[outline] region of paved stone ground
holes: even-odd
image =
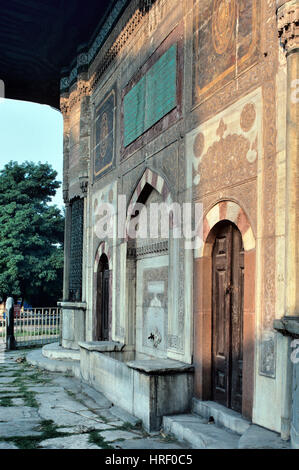
[[[136,419],[128,415],[108,400],[103,395],[72,377],[67,377],[61,374],[44,371],[30,365],[24,361],[27,351],[19,351],[7,353],[0,349],[0,449],[33,449],[37,448],[52,449],[187,449],[188,447],[161,433],[146,433]]]

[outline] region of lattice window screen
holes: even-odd
[[[69,301],[82,301],[82,270],[83,248],[83,232],[84,210],[84,199],[76,199],[71,204],[71,232],[70,255],[69,288]]]

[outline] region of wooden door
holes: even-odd
[[[233,224],[228,223],[220,223],[213,249],[213,290],[212,294],[213,302],[212,327],[212,390],[213,400],[238,412],[242,412],[242,377],[243,355],[243,295],[244,273],[244,257],[241,234]]]
[[[109,292],[110,276],[109,265],[107,257],[103,254],[101,257],[99,264],[99,268],[97,278],[97,290],[96,323],[96,340],[101,341],[105,341],[109,340]]]
[[[102,286],[101,319],[101,340],[104,341],[108,341],[109,339],[109,277],[110,279],[109,273],[109,269],[105,269],[102,273]]]

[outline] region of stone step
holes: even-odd
[[[163,419],[163,428],[166,433],[174,435],[178,440],[188,443],[193,449],[237,449],[240,436],[237,434],[225,429],[222,429],[213,424],[208,423],[208,420],[194,414],[184,414],[186,415],[165,416]]]
[[[192,403],[192,412],[208,420],[213,418],[216,425],[220,427],[224,427],[240,435],[244,434],[249,428],[251,424],[249,421],[242,417],[242,415],[215,402],[211,401],[203,401],[193,398]]]
[[[64,360],[60,360],[50,359],[44,356],[41,349],[40,349],[29,352],[26,357],[28,363],[43,369],[53,372],[61,372],[65,374],[70,374],[80,379],[80,361],[70,360],[68,361]]]
[[[42,348],[42,355],[50,359],[63,360],[80,360],[80,350],[78,350],[66,349],[59,345],[59,343],[54,343],[46,345]]]

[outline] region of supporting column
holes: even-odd
[[[69,294],[69,264],[70,242],[71,209],[69,201],[69,146],[70,128],[69,111],[68,100],[64,99],[61,99],[60,105],[63,116],[63,127],[64,125],[63,136],[63,197],[65,205],[65,222],[64,245],[64,260],[63,283],[63,300],[68,300]],[[60,325],[60,330],[59,345],[62,346],[63,315],[63,311],[61,308]]]
[[[70,238],[71,216],[71,207],[69,202],[65,202],[65,223],[64,246],[64,267],[63,290],[63,298],[66,302],[69,298],[69,270],[70,248]]]
[[[287,115],[286,138],[286,159],[287,163],[286,194],[286,306],[286,316],[299,316],[299,240],[299,174],[298,165],[299,143],[298,139],[299,117],[298,113],[299,97],[299,0],[284,1],[280,0],[278,12],[278,29],[281,42],[285,50],[287,61]]]
[[[126,334],[126,344],[130,346],[136,346],[136,341],[135,337],[136,329],[136,274],[136,252],[134,249],[131,253],[129,251],[126,262],[126,270],[127,274],[126,277],[127,281],[126,294]]]
[[[70,243],[70,235],[71,213],[71,209],[69,201],[69,150],[70,128],[69,110],[68,101],[65,99],[61,99],[60,105],[63,116],[63,124],[64,128],[63,133],[64,133],[63,138],[63,198],[65,206],[65,222],[64,245],[64,265],[63,288],[63,300],[68,300],[69,294],[69,265]],[[62,330],[62,323],[61,328]]]
[[[69,202],[65,198],[65,221],[64,244],[64,259],[63,282],[63,300],[66,301],[69,299],[69,263],[70,255],[69,257],[70,251],[70,238],[71,216],[71,207]],[[60,332],[59,343],[62,347],[62,341],[63,319],[63,312],[61,309],[60,324]]]
[[[292,447],[299,448],[299,415],[297,394],[298,383],[298,369],[299,365],[292,362],[292,340],[299,337],[299,205],[299,175],[298,164],[299,144],[298,139],[299,117],[298,113],[299,97],[299,0],[277,0],[278,33],[286,55],[287,65],[287,93],[286,114],[287,118],[286,127],[286,237],[285,310],[285,317],[274,322],[274,326],[284,337],[286,358],[282,405],[281,426],[281,438],[288,440],[291,434]]]

